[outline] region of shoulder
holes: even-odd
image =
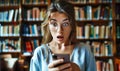
[[[75,46],[74,52],[76,53],[77,51],[77,53],[82,55],[89,56],[93,55],[92,51],[91,53],[91,49],[90,45],[83,43],[77,43]]]
[[[46,51],[47,45],[48,44],[43,44],[41,45],[34,50],[34,55],[38,55],[39,53],[39,55],[44,53]]]
[[[90,46],[90,45],[83,43],[78,43],[75,45],[75,49],[78,50],[91,51]]]

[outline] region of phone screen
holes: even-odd
[[[70,55],[68,54],[54,54],[52,55],[54,60],[60,59],[64,59],[65,64],[66,62],[70,62]]]

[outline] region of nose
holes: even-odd
[[[57,32],[62,32],[63,30],[63,29],[62,25],[59,25],[57,29]]]

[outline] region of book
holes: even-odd
[[[13,20],[14,10],[12,9],[13,10],[9,10],[9,12],[8,21],[11,22]]]
[[[4,19],[4,17],[3,12],[0,12],[0,21],[3,21]]]
[[[120,26],[116,26],[117,28],[116,27],[117,34],[117,38],[120,38]]]
[[[104,9],[104,13],[103,18],[104,20],[109,19],[110,15],[110,9],[107,5]]]
[[[92,6],[88,6],[90,5],[86,6],[85,11],[86,9],[86,20],[92,20]]]
[[[47,12],[45,8],[42,8],[40,11],[40,20],[43,21],[46,15],[46,11]]]
[[[103,26],[100,26],[100,37],[98,38],[105,38],[105,25],[101,25]]]
[[[18,9],[15,10],[14,19],[15,23],[18,19],[17,18],[19,14],[18,13]]]
[[[3,32],[2,26],[0,23],[0,36],[2,36],[2,30]]]
[[[95,40],[96,39],[99,38],[99,26],[94,26],[94,32],[95,30],[94,35]]]
[[[24,48],[26,48],[26,52],[30,52],[31,53],[33,51],[32,46],[30,41],[26,41],[25,43],[26,47]]]
[[[93,39],[94,37],[94,25],[91,25],[90,28],[90,38]]]
[[[21,30],[21,34],[24,36],[30,36],[30,29],[29,25],[25,24],[23,24],[21,25],[23,29]]]
[[[120,71],[120,64],[117,64],[117,71]]]
[[[108,63],[110,64],[110,70],[108,71],[114,71],[114,68],[112,59],[109,59]]]
[[[78,39],[82,39],[84,37],[83,34],[83,27],[79,26],[78,25],[76,29],[77,33],[76,34]]]
[[[35,36],[38,36],[38,28],[36,24],[35,24],[32,26]]]
[[[9,28],[8,33],[9,36],[12,36],[13,34],[12,27],[13,29],[12,25],[9,25],[8,28]]]
[[[85,38],[88,39],[90,38],[90,25],[88,24],[86,25],[85,26]]]
[[[32,19],[32,13],[31,9],[27,10],[26,9],[25,14],[28,14],[26,15],[25,16],[25,21],[27,18],[27,21],[31,21]],[[26,13],[26,11],[27,11],[27,12]]]
[[[108,61],[97,60],[96,63],[97,71],[114,71],[113,68],[113,63],[111,59],[108,59]]]
[[[100,61],[96,61],[96,65],[97,71],[102,71],[102,64],[101,66],[102,62]]]
[[[33,20],[39,20],[40,16],[40,12],[39,8],[35,7],[32,9],[32,16]]]
[[[93,15],[92,14],[93,18],[92,16],[93,20],[99,20],[100,18],[100,16],[101,6],[97,6],[99,7],[93,7],[92,11]]]
[[[4,11],[3,13],[3,17],[4,17],[3,21],[8,21],[9,17],[8,19],[8,11]]]
[[[5,40],[0,41],[1,45],[1,52],[20,52],[20,46],[15,46],[17,45],[15,44],[20,45],[21,40],[20,39],[16,40],[5,39]]]
[[[75,19],[77,20],[81,19],[79,18],[80,16],[79,8],[78,7],[74,7],[75,11]]]
[[[85,11],[85,7],[81,7],[79,8],[80,16],[80,20],[85,20],[86,19],[85,14],[86,14]]]

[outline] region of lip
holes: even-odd
[[[57,36],[58,41],[63,41],[64,40],[64,36],[60,35]]]

